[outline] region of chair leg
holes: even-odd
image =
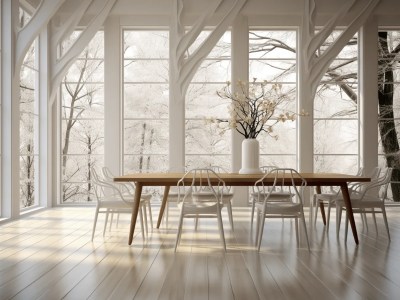
[[[231,201],[228,201],[227,204],[227,208],[229,220],[232,232],[233,230],[234,232],[233,216],[232,210]]]
[[[376,215],[373,207],[372,209],[372,215],[375,227],[376,233],[378,233],[378,228],[377,226]]]
[[[109,233],[111,230],[114,217],[114,212],[111,212],[111,216],[109,228]]]
[[[224,251],[226,251],[226,245],[224,233],[222,218],[221,211],[220,209],[217,213],[219,215],[217,215],[219,227],[221,239],[222,239]]]
[[[96,208],[94,220],[93,226],[92,233],[91,241],[93,241],[96,227],[98,217],[99,211],[99,206],[96,206]]]
[[[144,226],[143,215],[142,208],[140,205],[139,210],[139,214],[141,226],[142,237],[144,241],[145,238]]]
[[[310,251],[310,246],[309,242],[307,229],[306,224],[304,213],[303,211],[301,214],[301,220],[303,225],[304,233],[306,238],[308,250]]]
[[[298,218],[295,218],[294,221],[295,221],[295,225],[296,239],[297,246],[299,249],[300,243],[299,235],[298,224]]]
[[[390,242],[391,240],[389,230],[389,228],[387,218],[385,207],[383,205],[382,209],[382,213],[385,225],[387,231],[387,235]]]
[[[110,210],[108,208],[107,210],[105,220],[103,232],[103,238],[105,235],[105,233],[107,225],[109,214]]]
[[[146,205],[143,203],[140,204],[140,205],[143,211],[144,220],[144,224],[146,232],[146,235],[148,235],[148,228],[147,213]]]
[[[153,220],[152,216],[151,203],[150,201],[147,202],[148,206],[149,214],[151,229],[152,232],[153,230]]]
[[[318,213],[318,203],[319,203],[317,199],[315,202],[316,203],[315,207],[314,222],[314,226],[316,226],[317,217]]]
[[[178,227],[178,230],[176,238],[175,249],[174,251],[176,252],[179,241],[180,242],[182,230],[183,220],[183,210],[180,215]]]
[[[348,226],[349,220],[347,215],[347,211],[346,210],[346,214],[345,229],[345,243],[347,243],[348,230]]]
[[[326,230],[329,231],[330,217],[331,208],[331,204],[332,203],[328,202],[328,210],[327,215],[326,226]]]
[[[258,251],[260,251],[261,244],[262,240],[263,233],[265,221],[265,216],[260,214],[264,214],[262,213],[260,213],[259,216],[260,220],[259,224],[256,225],[259,225],[259,229],[257,230],[259,230],[258,243]]]
[[[253,226],[254,213],[255,209],[255,203],[256,199],[255,201],[254,196],[252,202],[251,218],[251,229]]]
[[[342,206],[341,206],[337,204],[336,205],[337,209],[335,210],[337,210],[336,217],[336,232],[337,238],[339,238],[339,234],[341,222],[342,210]]]

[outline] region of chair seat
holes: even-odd
[[[187,203],[189,202],[184,203],[180,202],[179,204],[178,202],[178,207],[183,210],[184,215],[191,215],[191,214],[195,215],[199,214],[216,215],[216,210],[217,204],[214,202],[199,202]]]
[[[365,199],[353,199],[351,200],[352,208],[376,208],[380,207],[384,205],[383,201],[374,199],[370,199],[370,200],[363,198]],[[345,206],[344,201],[345,200],[341,199],[337,201],[338,204],[343,207]]]
[[[276,214],[277,215],[281,215],[298,214],[301,210],[302,204],[298,203],[286,202],[271,202],[273,203],[268,202],[267,204],[266,213],[268,215]],[[259,211],[263,211],[263,203],[257,203],[256,206]]]
[[[275,201],[279,202],[282,201],[290,200],[291,198],[295,196],[295,194],[286,192],[272,192],[268,199],[268,202]],[[260,195],[260,202],[263,202],[265,197],[269,194],[260,192],[259,194],[257,193],[252,193],[251,195],[253,198],[254,199],[258,200],[258,195]]]

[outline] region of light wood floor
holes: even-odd
[[[127,246],[129,215],[121,216],[118,228],[114,226],[102,236],[102,216],[94,241],[90,241],[94,208],[54,208],[0,226],[0,299],[211,299],[400,299],[400,208],[390,208],[388,214],[392,240],[388,242],[381,217],[378,218],[378,236],[371,221],[367,230],[356,217],[361,244],[356,246],[351,236],[345,245],[342,231],[340,238],[336,240],[334,215],[329,233],[325,231],[319,219],[315,227],[308,225],[311,243],[311,253],[303,244],[297,249],[293,223],[287,220],[267,220],[261,252],[257,252],[254,247],[254,236],[250,228],[250,209],[234,209],[235,232],[231,232],[226,212],[223,213],[227,245],[226,254],[222,249],[215,220],[200,220],[198,231],[193,231],[193,222],[189,219],[185,224],[181,243],[175,255],[174,246],[178,214],[171,212],[167,230],[165,222],[160,229],[154,229],[144,241],[138,229],[132,245]],[[158,212],[158,207],[154,208],[154,217]]]

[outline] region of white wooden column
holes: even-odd
[[[232,88],[234,89],[237,87],[236,82],[239,80],[247,81],[249,76],[249,35],[248,18],[241,15],[238,15],[235,20],[232,27],[232,75]],[[241,167],[241,144],[244,138],[244,137],[235,131],[232,131],[232,172],[238,172]],[[233,206],[248,206],[248,187],[235,187],[234,190]]]
[[[118,17],[108,17],[104,25],[104,111],[104,165],[110,169],[113,174],[121,174],[122,171],[120,155],[122,155],[121,147],[123,147],[121,140],[121,135],[123,128],[121,128],[121,107],[122,103],[121,90],[121,69],[123,66],[121,63],[121,40],[120,23]]]
[[[2,106],[1,115],[2,161],[1,165],[2,169],[1,183],[2,217],[9,218],[15,218],[19,216],[20,208],[19,183],[20,168],[19,157],[20,152],[19,149],[19,106],[20,102],[19,97],[19,77],[20,67],[14,68],[16,45],[16,38],[14,28],[18,21],[18,1],[10,0],[1,0],[1,20],[2,24],[1,28],[2,32],[1,36],[2,50],[1,57],[2,73],[1,96]]]
[[[359,93],[360,131],[360,162],[367,172],[371,170],[378,165],[378,77],[378,27],[376,19],[371,17],[360,29],[359,50]]]

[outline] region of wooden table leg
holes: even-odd
[[[346,206],[346,210],[347,216],[349,220],[353,234],[354,239],[356,244],[358,245],[359,243],[358,236],[355,223],[354,216],[351,203],[350,197],[347,184],[343,184],[342,186],[341,184],[341,190],[345,206]]]
[[[166,205],[170,188],[170,186],[165,186],[164,193],[160,209],[157,225],[157,228],[159,228],[162,220],[163,215]]]
[[[321,214],[324,225],[326,225],[326,218],[325,211],[323,203],[320,203],[319,207],[320,207]],[[321,186],[316,186],[316,190],[317,194],[321,194]],[[318,209],[318,207],[315,208]]]
[[[129,239],[129,243],[127,244],[131,245],[132,243],[137,217],[139,210],[140,201],[142,190],[142,184],[138,183],[136,183],[136,186],[134,198],[134,202],[132,210],[131,222],[130,227]]]

